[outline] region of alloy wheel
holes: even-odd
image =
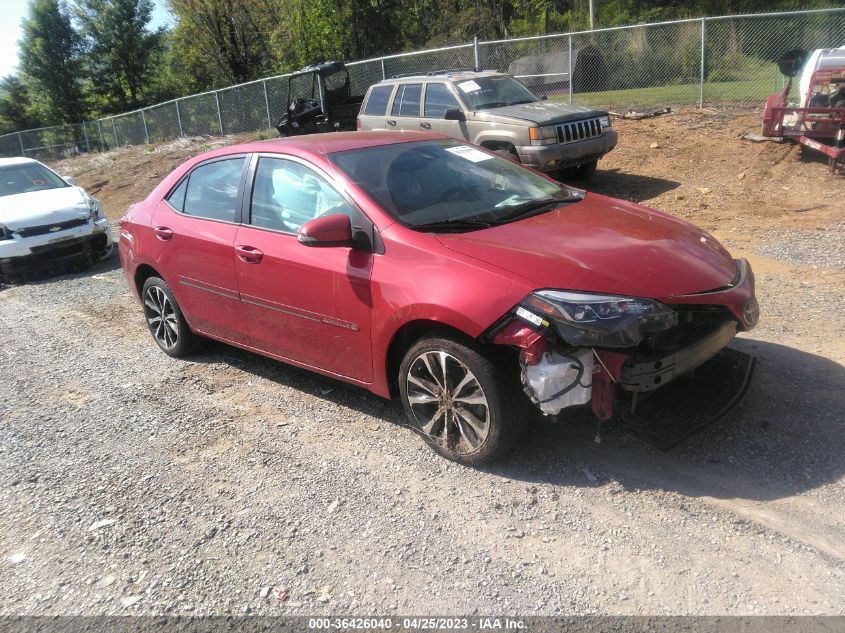
[[[152,284],[146,291],[144,298],[144,311],[150,329],[155,339],[162,348],[169,350],[174,348],[178,341],[178,323],[173,304],[162,289]]]
[[[407,400],[419,429],[451,453],[464,456],[477,450],[485,443],[490,431],[490,409],[487,398],[478,379],[464,363],[446,351],[425,351],[414,359],[409,368],[406,380]]]

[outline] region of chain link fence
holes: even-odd
[[[466,44],[347,63],[352,94],[363,94],[370,85],[389,77],[406,74],[423,74],[444,69],[481,67],[515,74],[536,92],[551,99],[616,109],[628,107],[738,104],[759,105],[785,82],[774,63],[784,53],[795,48],[812,49],[845,46],[845,8],[695,19]],[[219,135],[272,129],[284,113],[288,103],[288,75],[281,75],[214,91],[185,97],[132,112],[78,124],[28,130],[0,136],[0,156],[24,156],[52,160],[92,151],[105,151],[116,147],[160,142],[182,136]]]

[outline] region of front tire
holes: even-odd
[[[190,329],[169,286],[163,279],[154,276],[148,278],[143,285],[141,293],[146,321],[149,329],[160,349],[170,356],[175,357],[182,357],[196,349],[197,337]]]
[[[399,375],[400,393],[406,414],[412,426],[435,452],[451,460],[465,465],[476,466],[494,461],[512,448],[521,433],[527,413],[516,406],[523,401],[513,394],[514,389],[504,368],[493,363],[472,341],[431,336],[421,339],[408,350],[400,366]]]

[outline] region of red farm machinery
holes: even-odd
[[[790,51],[778,61],[781,72],[789,78],[784,88],[768,97],[763,116],[763,136],[792,139],[802,146],[821,153],[827,156],[832,174],[845,165],[845,47],[831,49],[818,49],[810,53],[802,50]],[[800,75],[798,104],[788,102],[793,79]]]

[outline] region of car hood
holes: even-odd
[[[550,125],[575,120],[580,120],[591,117],[603,116],[607,112],[591,108],[556,102],[544,101],[539,101],[531,103],[507,106],[485,110],[481,110],[475,113],[476,118],[481,120],[494,119],[502,116],[531,122],[540,125]]]
[[[78,187],[62,187],[53,189],[9,195],[0,197],[0,223],[14,230],[57,223],[85,217],[90,213],[84,190]]]
[[[445,247],[512,272],[536,284],[537,288],[555,288],[661,299],[712,290],[730,285],[736,273],[736,264],[727,251],[709,234],[689,224],[652,209],[595,194],[588,194],[584,200],[517,222],[463,234],[438,234],[438,239]]]

